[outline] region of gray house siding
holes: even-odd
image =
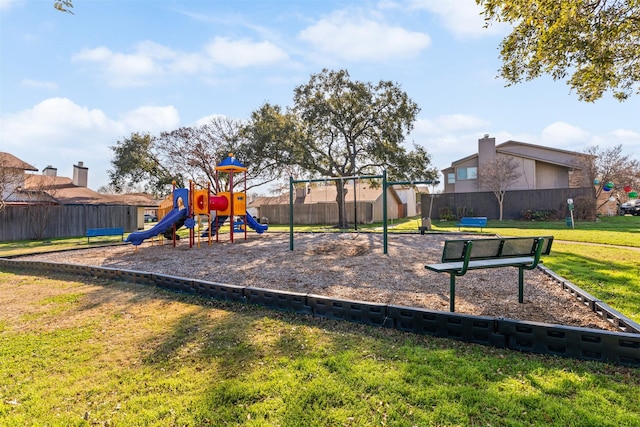
[[[581,155],[580,153],[523,143],[515,141],[508,141],[496,147],[494,138],[486,136],[478,140],[478,153],[461,159],[452,163],[450,167],[442,170],[444,177],[444,193],[464,193],[489,190],[480,187],[477,179],[464,179],[464,168],[477,167],[477,175],[481,175],[483,170],[496,158],[513,158],[517,163],[520,176],[515,182],[510,185],[511,190],[557,189],[570,187],[570,174],[576,166]],[[455,183],[450,183],[447,176],[451,173],[455,174]]]

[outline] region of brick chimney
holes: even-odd
[[[82,161],[79,161],[78,164],[73,166],[73,179],[72,181],[73,185],[81,187],[87,187],[88,183],[88,168],[84,166]]]
[[[42,174],[42,175],[46,176],[55,177],[57,176],[57,168],[52,167],[51,165],[48,165],[43,169]]]

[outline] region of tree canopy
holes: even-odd
[[[113,170],[109,171],[111,187],[117,190],[133,186],[137,186],[159,195],[164,193],[171,182],[183,187],[187,180],[215,182],[215,167],[230,151],[249,169],[244,177],[250,184],[247,188],[276,180],[288,174],[301,178],[330,177],[349,177],[380,174],[386,169],[390,180],[424,181],[436,179],[438,174],[426,149],[415,145],[411,151],[403,145],[407,134],[412,130],[419,108],[396,84],[385,80],[375,84],[351,80],[347,70],[331,71],[325,69],[294,90],[294,106],[286,109],[266,103],[252,113],[247,123],[217,116],[204,126],[182,128],[156,136],[135,133],[119,141],[112,149],[114,153]],[[340,223],[344,225],[343,201],[347,190],[336,181]]]
[[[241,121],[222,116],[215,116],[202,126],[185,127],[162,133],[158,136],[134,133],[128,138],[124,138],[111,148],[114,154],[112,162],[113,169],[109,171],[110,186],[117,191],[133,187],[159,195],[163,195],[174,180],[178,186],[183,187],[188,184],[187,179],[198,183],[211,182],[219,182],[224,190],[228,184],[228,176],[224,174],[216,176],[216,165],[231,153],[247,166],[247,173],[235,178],[236,185],[242,184],[246,178],[248,184],[247,188],[273,181],[282,175],[283,169],[278,166],[280,159],[277,145],[259,138],[259,131],[245,129],[246,125]]]
[[[500,74],[510,85],[537,78],[543,74],[550,74],[555,81],[567,79],[567,83],[578,95],[580,100],[592,102],[602,97],[609,89],[618,100],[625,100],[634,93],[640,95],[640,0],[475,0],[482,8],[488,26],[492,21],[510,23],[514,30],[501,42],[500,51],[503,62]]]
[[[437,170],[431,167],[431,158],[423,147],[414,147],[414,151],[408,151],[403,145],[406,135],[412,130],[419,108],[399,86],[389,81],[381,81],[376,84],[351,80],[349,73],[345,70],[332,71],[325,69],[321,73],[312,75],[309,82],[294,89],[293,107],[285,111],[278,107],[266,105],[253,114],[250,126],[253,134],[272,144],[278,142],[282,163],[297,166],[309,177],[349,177],[380,174],[386,168],[390,179],[428,180],[437,178]],[[343,202],[346,190],[336,182],[340,225],[344,226]]]
[[[164,195],[168,186],[175,180],[180,186],[184,184],[184,179],[174,167],[174,163],[169,161],[166,155],[160,150],[157,137],[148,134],[132,133],[130,137],[119,140],[115,146],[110,147],[113,153],[112,168],[108,172],[110,180],[110,187],[119,192],[126,188],[134,188],[140,191],[145,191],[157,195]]]
[[[312,75],[309,82],[294,89],[294,105],[292,110],[299,123],[303,140],[296,159],[304,169],[321,176],[349,176],[378,173],[384,168],[390,168],[390,179],[405,178],[411,175],[421,176],[429,173],[428,163],[418,164],[418,170],[410,170],[412,165],[402,144],[406,135],[412,130],[419,108],[400,87],[389,81],[381,81],[375,85],[367,82],[352,81],[347,70],[331,71],[325,69],[321,73]]]

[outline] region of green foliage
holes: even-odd
[[[474,216],[474,212],[473,208],[472,208],[464,206],[462,207],[457,207],[456,212],[456,219],[460,219],[464,217],[470,217]]]
[[[56,0],[54,3],[54,8],[59,11],[62,12],[68,13],[73,15],[73,11],[71,10],[74,6],[73,4],[73,0]]]
[[[558,212],[553,209],[551,210],[525,210],[520,212],[521,220],[530,221],[545,221],[551,219],[557,219]]]
[[[456,215],[453,212],[452,208],[447,206],[443,206],[439,208],[438,217],[438,219],[445,221],[453,221],[457,219]]]
[[[108,171],[111,186],[119,192],[128,187],[138,188],[153,194],[162,195],[174,180],[178,186],[184,186],[184,179],[180,174],[170,168],[174,165],[162,155],[157,138],[149,134],[132,133],[129,138],[124,138],[111,147],[113,154],[112,169]]]
[[[389,169],[389,180],[408,178],[407,171],[424,179],[433,179],[433,171],[429,170],[429,163],[415,162],[416,158],[425,160],[426,151],[414,153],[415,158],[408,157],[402,144],[407,133],[412,130],[419,108],[400,87],[389,81],[381,81],[375,85],[367,82],[352,81],[346,70],[332,71],[325,69],[320,73],[312,75],[309,82],[294,89],[294,106],[292,111],[299,120],[304,139],[301,149],[300,165],[311,173],[323,176],[346,176],[379,174],[383,168]],[[410,165],[417,166],[419,170],[409,171]]]
[[[611,90],[618,100],[626,100],[632,93],[640,94],[640,3],[636,0],[574,0],[552,1],[517,0],[475,0],[482,8],[488,26],[492,21],[505,22],[513,25],[513,31],[501,42],[501,53],[503,64],[500,75],[510,84],[537,78],[543,74],[549,74],[555,80],[568,78],[567,83],[579,96],[581,100],[592,102],[602,97],[605,92]]]

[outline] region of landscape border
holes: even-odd
[[[584,305],[620,330],[616,332],[596,329],[438,311],[404,306],[329,298],[324,296],[226,284],[147,272],[74,264],[16,259],[12,258],[0,258],[0,267],[39,275],[55,273],[103,278],[137,284],[154,286],[162,289],[221,300],[252,304],[278,310],[393,329],[417,334],[433,336],[524,352],[602,362],[634,367],[640,367],[640,325],[625,316],[542,265],[537,266]]]

